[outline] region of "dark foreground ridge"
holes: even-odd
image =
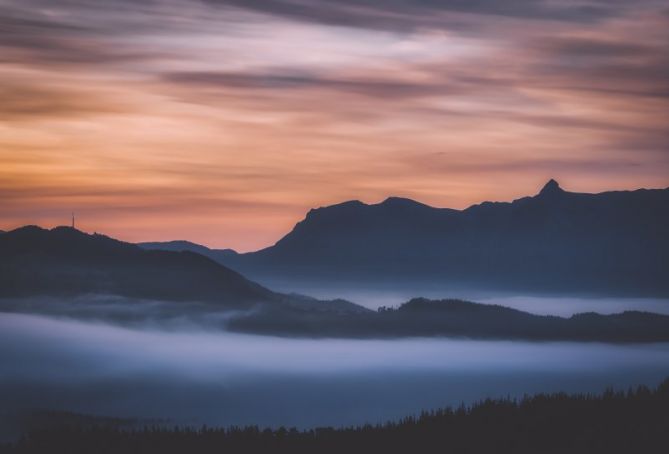
[[[92,418],[90,423],[65,423],[30,431],[18,443],[0,448],[3,454],[63,453],[74,454],[95,453],[102,454],[131,453],[152,454],[187,453],[191,454],[228,453],[334,453],[507,453],[511,454],[562,453],[576,454],[617,453],[666,454],[669,426],[669,380],[665,380],[656,390],[641,387],[627,392],[607,391],[597,396],[590,395],[542,394],[524,398],[520,401],[506,399],[482,401],[469,408],[445,409],[423,413],[417,417],[407,417],[398,422],[340,429],[324,428],[304,431],[282,428],[274,430],[255,427],[203,428],[198,429],[153,427],[125,430]]]

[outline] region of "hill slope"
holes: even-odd
[[[130,297],[174,301],[199,301],[220,303],[230,307],[244,307],[255,303],[279,300],[280,296],[246,279],[239,274],[201,255],[189,252],[147,251],[135,245],[118,241],[102,235],[90,235],[69,227],[60,227],[48,230],[33,226],[27,226],[0,235],[0,296],[5,297],[43,295],[56,296],[70,296],[93,293],[111,294]]]

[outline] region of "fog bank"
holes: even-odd
[[[5,412],[12,414],[33,409],[63,410],[107,416],[168,419],[171,423],[220,425],[237,424],[282,425],[302,427],[372,423],[398,418],[424,409],[470,402],[487,397],[514,396],[543,391],[601,391],[605,386],[625,387],[638,384],[654,385],[669,374],[669,344],[611,345],[592,343],[543,343],[436,339],[366,340],[326,340],[290,339],[226,333],[222,331],[197,329],[192,325],[161,327],[155,325],[124,327],[92,321],[77,321],[63,317],[0,313],[0,392]]]

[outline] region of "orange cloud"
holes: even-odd
[[[252,250],[275,242],[310,208],[354,198],[373,203],[392,195],[412,197],[433,205],[460,208],[485,200],[507,200],[534,192],[550,177],[557,177],[566,188],[581,191],[667,186],[669,172],[668,93],[669,18],[649,0],[630,8],[602,3],[598,8],[557,7],[539,2],[478,2],[468,6],[460,2],[389,2],[382,11],[372,2],[252,2],[158,2],[141,8],[126,0],[87,5],[28,0],[0,6],[0,229],[33,222],[49,226],[68,222],[70,211],[78,212],[80,227],[133,241],[187,239],[215,246]]]

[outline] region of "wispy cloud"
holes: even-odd
[[[530,193],[548,177],[561,178],[563,185],[582,191],[667,185],[669,153],[666,125],[669,108],[669,11],[663,1],[537,0],[492,1],[237,0],[84,1],[10,0],[0,3],[0,221],[6,228],[23,223],[55,224],[72,210],[87,212],[81,225],[133,240],[189,238],[214,245],[249,249],[272,243],[311,207],[353,198],[376,202],[391,194],[415,197],[435,205],[461,207],[486,199],[509,199]]]

